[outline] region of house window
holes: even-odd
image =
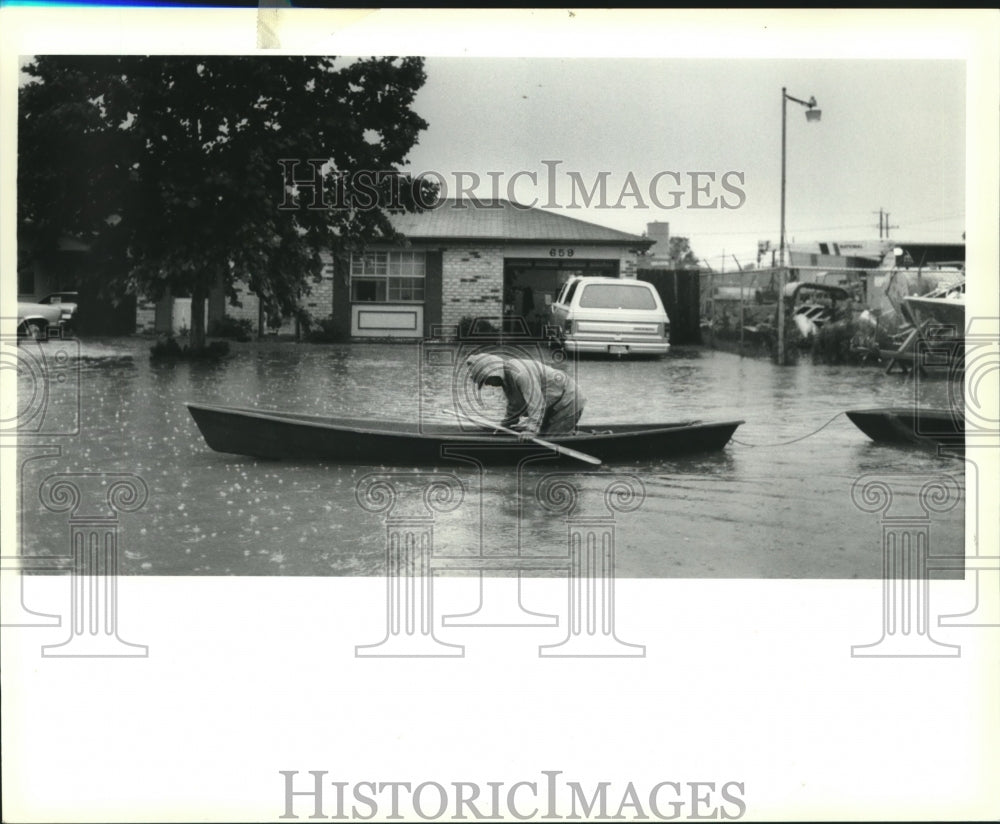
[[[424,301],[425,283],[425,253],[413,251],[372,251],[351,256],[351,298],[353,302],[388,303],[418,303]]]

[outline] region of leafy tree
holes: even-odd
[[[694,269],[698,268],[698,259],[694,254],[690,247],[689,239],[685,237],[673,237],[669,238],[668,257],[671,269]]]
[[[421,58],[370,58],[341,63],[330,57],[42,56],[24,69],[33,78],[21,88],[19,116],[19,218],[21,234],[36,253],[52,248],[60,235],[73,235],[90,243],[102,292],[114,298],[141,292],[157,299],[167,291],[192,295],[192,346],[204,345],[203,300],[213,286],[221,284],[234,302],[236,281],[244,280],[261,299],[268,313],[292,315],[322,270],[321,250],[343,257],[381,235],[394,237],[387,213],[427,206],[434,200],[434,186],[398,172],[427,123],[410,108],[425,77]]]

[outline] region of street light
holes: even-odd
[[[821,111],[818,107],[814,96],[807,101],[799,99],[788,94],[784,86],[782,92],[781,186],[781,204],[779,258],[778,331],[778,365],[785,365],[785,319],[784,300],[786,280],[785,259],[785,212],[786,190],[786,138],[787,100],[792,101],[806,107],[806,122],[818,122],[821,117]]]

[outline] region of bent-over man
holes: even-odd
[[[507,401],[506,415],[499,425],[521,432],[524,436],[573,433],[585,405],[585,399],[576,384],[568,374],[533,360],[502,357],[490,354],[479,354],[466,359],[470,379],[479,390],[484,385],[501,386]]]

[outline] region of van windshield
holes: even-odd
[[[658,309],[650,288],[641,285],[624,284],[588,284],[582,293],[578,305],[582,308],[632,309],[653,310]]]

